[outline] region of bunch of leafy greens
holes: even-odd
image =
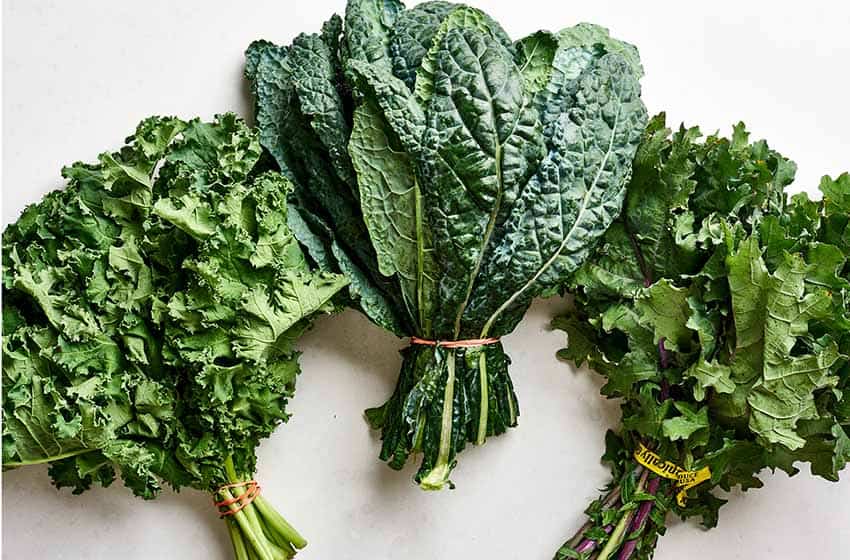
[[[617,434],[609,432],[604,460],[611,465],[614,479],[606,494],[587,508],[588,522],[555,556],[559,559],[651,559],[669,509],[684,517],[700,516],[706,528],[716,525],[719,507],[725,503],[712,490],[760,487],[759,472],[768,467],[796,474],[795,462],[809,462],[812,474],[834,481],[850,457],[850,372],[850,320],[847,301],[850,285],[850,175],[822,179],[822,201],[811,201],[804,193],[788,198],[784,189],[793,179],[796,166],[761,142],[750,143],[744,125],[736,126],[731,140],[712,136],[700,142],[700,132],[693,127],[670,134],[661,115],[652,121],[637,154],[622,216],[611,226],[595,253],[575,276],[576,310],[555,319],[555,325],[568,333],[568,347],[559,354],[579,366],[585,364],[606,377],[603,395],[622,399],[622,427]],[[711,479],[688,491],[684,506],[670,498],[680,490],[638,464],[632,455],[641,442],[663,458],[689,470],[710,469]]]
[[[255,468],[255,447],[288,417],[285,408],[299,371],[294,344],[317,313],[330,310],[329,299],[347,283],[342,276],[311,270],[286,222],[286,197],[291,185],[278,173],[261,172],[259,138],[231,113],[211,123],[164,118],[145,119],[119,152],[102,154],[95,165],[78,163],[62,171],[70,184],[31,206],[3,234],[3,467],[48,463],[54,484],[80,493],[96,483],[108,486],[118,473],[132,493],[147,499],[155,497],[164,482],[176,489],[186,486],[214,493],[219,501],[236,499],[251,487],[217,488],[249,479]],[[227,520],[238,560],[288,558],[307,543],[261,496]]]
[[[318,34],[302,34],[285,48],[260,40],[248,48],[246,73],[252,84],[261,142],[295,186],[289,224],[314,261],[324,269],[342,272],[350,279],[348,300],[378,325],[396,334],[435,341],[497,338],[512,332],[534,297],[554,293],[563,279],[576,270],[619,212],[635,152],[647,120],[637,84],[642,72],[636,49],[609,37],[605,29],[585,24],[556,33],[540,32],[513,44],[497,23],[480,11],[458,4],[428,1],[408,10],[397,0],[349,0],[344,20],[334,16]],[[416,479],[425,490],[443,488],[466,442],[478,444],[516,424],[519,412],[502,344],[498,342],[466,348],[414,345],[405,349],[397,387],[387,403],[366,413],[372,426],[383,431],[381,458],[399,470],[413,452],[424,455]]]

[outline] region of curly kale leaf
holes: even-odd
[[[682,516],[699,515],[709,527],[717,522],[717,509],[725,502],[712,495],[712,488],[761,487],[757,474],[767,467],[797,473],[796,462],[810,462],[812,473],[834,481],[850,457],[847,395],[850,348],[847,295],[848,291],[848,175],[822,181],[823,200],[813,201],[804,195],[787,196],[784,189],[793,179],[794,164],[770,149],[764,141],[751,142],[743,125],[737,125],[730,139],[712,136],[701,141],[698,129],[666,130],[662,114],[651,122],[639,147],[622,214],[573,280],[577,308],[553,323],[568,334],[568,347],[558,354],[578,365],[586,363],[606,378],[603,394],[623,399],[622,445],[632,450],[639,441],[654,447],[660,455],[690,469],[711,468],[711,481],[690,490],[686,506],[674,506]],[[635,470],[630,451],[611,458],[618,477],[633,477]],[[663,531],[663,514],[653,527]]]
[[[312,272],[287,222],[286,199],[292,185],[280,174],[260,173],[260,144],[256,135],[230,113],[211,123],[164,118],[145,119],[120,151],[101,155],[97,164],[76,163],[62,171],[69,185],[31,206],[3,233],[3,467],[49,462],[54,483],[83,491],[94,483],[109,484],[118,473],[133,492],[147,499],[156,496],[162,480],[175,488],[187,486],[209,491],[230,479],[224,465],[229,459],[243,476],[254,472],[255,446],[287,417],[286,403],[292,395],[298,370],[295,342],[317,313],[330,310],[329,301],[347,282],[339,275]]]

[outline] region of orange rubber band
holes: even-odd
[[[219,487],[215,494],[221,493],[224,490],[232,488],[247,487],[247,490],[242,494],[220,501],[213,501],[214,505],[219,511],[221,517],[223,518],[237,513],[246,507],[260,495],[261,488],[255,479],[249,481],[227,484]],[[238,504],[236,508],[229,507],[234,504]]]
[[[410,339],[410,345],[423,345],[450,348],[469,348],[483,346],[497,343],[501,340],[498,337],[449,341],[430,340],[412,336]]]

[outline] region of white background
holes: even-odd
[[[598,380],[586,371],[575,371],[553,357],[565,339],[545,326],[564,301],[536,303],[519,329],[505,340],[522,412],[519,429],[462,454],[454,474],[457,490],[425,494],[410,482],[413,468],[397,474],[375,459],[380,444],[361,419],[362,408],[381,403],[393,388],[402,343],[352,312],[321,322],[302,342],[304,374],[292,407],[294,418],[260,448],[259,478],[266,494],[312,542],[300,557],[305,560],[390,559],[546,559],[582,521],[581,511],[608,478],[599,461],[605,431],[617,422],[617,405],[598,398]],[[24,206],[60,184],[59,167],[76,160],[93,160],[98,152],[117,147],[140,119],[151,114],[210,117],[225,110],[250,113],[242,77],[242,52],[251,40],[262,37],[286,44],[300,31],[317,31],[325,18],[344,9],[343,0],[306,0],[247,2],[149,0],[145,2],[3,0],[3,224],[13,221]],[[850,2],[695,2],[523,1],[472,1],[489,12],[516,38],[542,27],[555,29],[588,20],[639,46],[646,70],[643,96],[651,112],[667,109],[670,123],[700,124],[704,130],[728,132],[732,123],[744,118],[757,138],[763,137],[799,163],[797,190],[814,190],[820,176],[850,168]],[[206,495],[191,490],[146,502],[134,498],[119,484],[78,497],[52,489],[42,467],[5,473],[3,483],[3,559],[229,559],[229,543]],[[721,513],[720,527],[707,533],[675,520],[658,548],[657,559],[837,559],[850,557],[850,479],[834,485],[806,474],[766,476],[766,488],[733,498]]]

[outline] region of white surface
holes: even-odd
[[[259,473],[265,492],[311,541],[301,559],[546,559],[580,523],[582,510],[607,478],[599,461],[604,431],[617,421],[617,406],[599,399],[597,379],[553,359],[564,338],[545,327],[560,301],[535,304],[521,327],[505,341],[522,410],[519,428],[463,453],[454,474],[457,490],[425,494],[411,484],[412,468],[398,474],[377,461],[378,441],[361,420],[362,408],[382,402],[393,388],[401,343],[352,312],[322,322],[302,341],[304,371],[293,406],[294,418],[261,447]],[[60,184],[60,166],[117,146],[142,117],[155,113],[206,117],[227,110],[249,113],[241,75],[243,49],[256,37],[288,43],[297,32],[317,30],[325,17],[344,8],[343,0],[303,0],[256,2],[169,1],[125,2],[4,0],[3,5],[3,223],[11,222],[25,205]],[[489,11],[515,38],[544,26],[558,28],[586,20],[609,26],[616,36],[639,45],[645,66],[644,98],[652,112],[665,108],[673,124],[685,119],[710,132],[740,120],[800,164],[798,189],[813,190],[820,175],[848,169],[850,3],[714,1],[708,4],[676,3],[528,0],[478,1],[472,3]],[[3,559],[228,559],[230,546],[205,494],[191,491],[146,502],[134,498],[119,484],[78,497],[51,488],[42,467],[5,473],[3,483]],[[734,497],[721,513],[720,527],[707,533],[675,521],[659,546],[658,559],[841,559],[850,556],[850,480],[835,485],[808,477],[766,476],[767,488]]]

